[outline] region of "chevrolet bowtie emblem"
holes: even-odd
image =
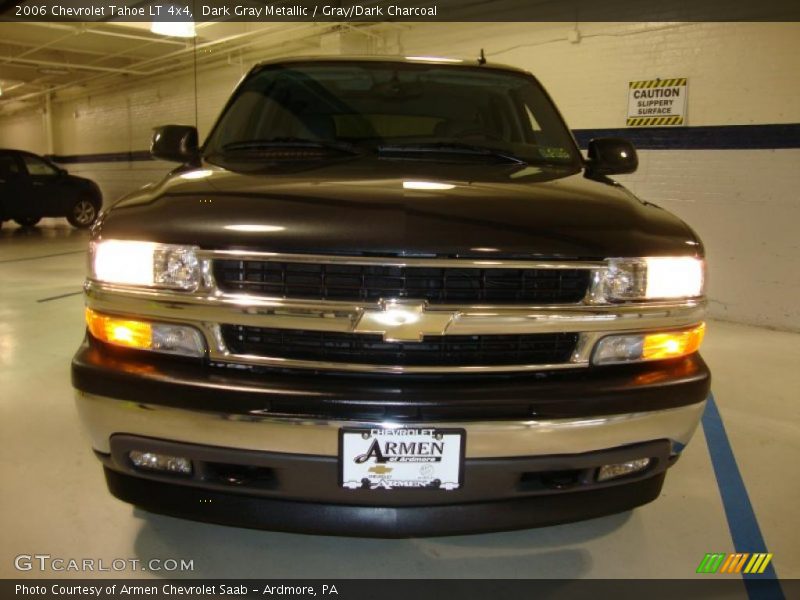
[[[425,335],[443,335],[450,324],[456,317],[458,313],[447,311],[426,311],[427,303],[415,301],[381,301],[381,309],[366,309],[362,312],[353,329],[353,333],[362,333],[381,334],[386,342],[420,342]]]
[[[375,474],[380,475],[384,475],[389,473],[394,469],[383,465],[376,465],[369,468],[368,471]]]

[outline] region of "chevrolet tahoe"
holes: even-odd
[[[478,62],[421,57],[389,58],[300,57],[259,63],[242,79],[202,145],[195,127],[174,124],[155,129],[151,150],[156,158],[180,163],[162,181],[126,196],[104,211],[92,230],[85,292],[87,333],[71,365],[77,406],[113,496],[149,511],[230,525],[325,534],[396,537],[508,530],[590,518],[631,509],[658,498],[666,475],[697,428],[710,387],[710,372],[698,352],[705,329],[705,268],[703,244],[689,226],[666,210],[638,198],[610,176],[633,172],[639,164],[634,146],[619,138],[593,139],[584,158],[554,103],[533,75],[515,68]]]

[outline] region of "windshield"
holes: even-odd
[[[212,161],[283,146],[314,148],[321,153],[377,153],[384,158],[425,159],[429,154],[446,155],[453,160],[513,160],[517,162],[575,164],[579,161],[578,151],[560,116],[535,79],[525,74],[486,68],[395,62],[323,61],[266,66],[255,71],[240,85],[204,146],[205,153]]]

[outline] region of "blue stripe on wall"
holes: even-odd
[[[800,124],[769,124],[765,125],[745,125],[641,128],[586,129],[572,130],[581,148],[586,148],[589,139],[603,137],[621,137],[630,140],[637,149],[650,150],[715,149],[775,149],[800,148]]]
[[[119,162],[124,162],[145,161],[154,160],[151,156],[149,150],[142,150],[140,151],[135,151],[112,153],[84,154],[76,155],[47,155],[50,160],[63,164],[94,163]]]
[[[590,139],[603,137],[621,137],[632,141],[638,149],[649,150],[714,149],[777,149],[800,148],[800,123],[794,124],[741,125],[721,126],[634,128],[577,129],[573,132],[581,148],[585,149]],[[53,155],[48,157],[55,162],[66,164],[120,162],[133,162],[153,160],[148,150],[126,152],[72,155]]]

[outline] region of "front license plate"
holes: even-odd
[[[351,489],[430,489],[453,490],[462,486],[465,431],[457,429],[410,428],[376,428],[372,429],[342,429],[340,436],[340,482],[343,487]]]

